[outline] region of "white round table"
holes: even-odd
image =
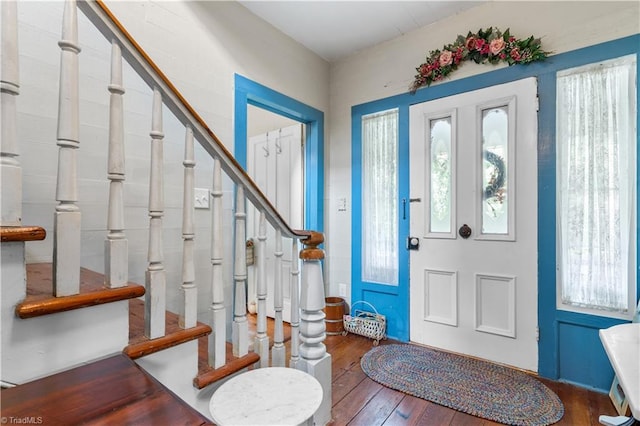
[[[279,425],[277,426],[307,424],[320,406],[323,396],[323,390],[317,379],[310,375],[297,369],[281,367],[271,367],[254,369],[231,378],[216,390],[210,399],[209,410],[215,423],[222,426],[241,425]]]

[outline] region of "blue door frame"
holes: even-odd
[[[305,185],[304,194],[305,200],[304,223],[305,229],[323,232],[324,228],[323,214],[324,204],[324,113],[314,108],[235,73],[234,112],[234,155],[239,164],[246,169],[247,153],[247,123],[248,105],[252,105],[305,124],[306,128],[306,135],[304,157],[304,175]]]
[[[409,340],[409,307],[408,256],[403,246],[409,231],[408,215],[404,221],[399,218],[401,255],[399,285],[394,287],[362,282],[360,245],[361,237],[361,119],[363,115],[395,108],[400,111],[399,136],[399,168],[400,176],[398,200],[408,199],[410,171],[408,167],[409,135],[408,110],[411,105],[530,77],[537,77],[540,106],[538,120],[538,317],[540,333],[539,350],[539,374],[544,377],[566,381],[605,391],[611,384],[613,373],[598,336],[599,330],[625,321],[557,310],[556,303],[555,119],[556,71],[630,54],[640,55],[640,34],[553,56],[542,62],[514,66],[418,90],[414,95],[406,93],[352,107],[352,187],[353,199],[352,222],[352,301],[365,300],[374,304],[379,311],[389,317],[388,336],[403,341]],[[640,252],[637,263],[640,267]],[[636,283],[640,295],[640,286]],[[581,348],[578,352],[572,348]]]

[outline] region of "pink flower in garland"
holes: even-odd
[[[490,42],[489,49],[492,55],[498,55],[504,48],[506,43],[505,42],[503,38],[496,38]]]
[[[453,54],[450,50],[445,50],[440,54],[439,59],[440,66],[446,66],[450,65],[453,61]]]
[[[511,50],[510,55],[513,60],[516,61],[516,62],[521,60],[522,56],[518,48],[515,48]]]
[[[464,48],[462,47],[458,47],[458,48],[453,55],[453,62],[456,66],[457,65],[462,61],[464,54]]]
[[[474,50],[475,48],[475,37],[469,37],[466,39],[465,46],[468,51]]]

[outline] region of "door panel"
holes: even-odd
[[[351,268],[352,278],[351,303],[365,301],[373,305],[378,312],[386,317],[386,332],[388,337],[402,341],[408,341],[409,336],[408,309],[408,253],[406,247],[406,239],[409,230],[408,163],[408,127],[409,106],[381,108],[377,105],[360,112],[354,107],[352,162],[352,185],[353,207],[351,219],[352,233],[352,251]],[[375,134],[365,122],[374,117],[385,115],[389,119],[392,111],[397,111],[397,127],[395,131],[383,131],[384,137],[369,137]],[[377,258],[382,265],[384,257],[395,272],[382,279],[373,279],[368,261]],[[374,198],[381,202],[376,208],[379,213],[383,211],[387,214],[378,216],[379,222],[371,221],[369,200],[374,202]],[[385,228],[385,244],[380,244],[375,250],[368,242],[370,237],[376,238],[376,233]],[[394,144],[394,147],[377,146],[384,155],[378,155],[372,150],[365,152],[369,143],[375,141],[382,141],[382,145]],[[386,197],[372,197],[365,202],[365,198],[370,196],[377,188],[382,188]],[[377,175],[379,179],[375,186],[371,178]],[[382,126],[382,129],[390,130],[390,127]],[[367,253],[374,256],[366,258]],[[393,147],[395,154],[390,153]]]
[[[298,124],[249,138],[247,172],[287,222],[295,229],[302,229],[304,205],[303,200],[302,125]],[[275,317],[273,295],[274,297],[275,230],[267,223],[266,257],[267,293],[267,316]],[[289,239],[284,239],[282,261],[283,297],[283,320],[290,322],[290,296],[292,261]],[[248,218],[247,225],[248,236],[257,242],[259,231],[259,213],[249,205],[247,213]],[[249,286],[249,301],[255,300],[256,291],[256,271],[250,268],[248,276]]]
[[[537,338],[537,146],[536,79],[527,79],[411,106],[410,111],[410,190],[411,202],[410,221],[411,236],[420,238],[420,249],[410,253],[410,337],[412,341],[535,371],[538,365]],[[471,231],[468,237],[463,237],[463,226]]]

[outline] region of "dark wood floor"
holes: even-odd
[[[119,356],[75,369],[58,380],[56,375],[35,382],[31,385],[3,390],[0,396],[2,400],[2,415],[17,418],[36,415],[48,420],[42,424],[75,424],[68,419],[83,419],[78,424],[192,425],[209,423],[183,402],[172,398],[169,392],[158,390],[159,386],[153,378],[145,376],[130,359]],[[383,387],[366,376],[360,366],[361,357],[373,347],[371,339],[350,334],[330,336],[325,341],[328,351],[332,356],[332,426],[345,425],[375,426],[380,425],[495,425],[499,424],[462,413]],[[600,414],[615,415],[615,410],[607,395],[566,384],[541,380],[558,395],[565,405],[565,415],[557,425],[582,426],[597,426]],[[112,390],[105,384],[108,376],[116,378]],[[288,360],[290,341],[286,342]],[[398,343],[388,340],[380,344]],[[111,369],[115,374],[106,374]],[[111,363],[107,369],[105,362]],[[33,392],[27,396],[26,391]]]
[[[367,426],[384,425],[389,426],[394,425],[499,425],[497,423],[472,416],[381,386],[367,377],[360,368],[360,359],[372,346],[372,340],[351,334],[345,337],[340,335],[327,337],[326,343],[328,352],[332,355],[333,388],[332,405],[333,426],[344,425],[358,425]],[[608,395],[595,392],[567,384],[540,379],[559,396],[565,407],[564,417],[555,425],[582,426],[599,425],[599,415],[617,415]],[[399,343],[391,341],[384,341],[380,344]]]
[[[185,426],[212,425],[210,421],[170,391],[126,356],[122,353],[8,389],[0,391],[2,403],[2,424],[38,424],[54,426],[97,425],[118,425],[153,426],[158,425]]]

